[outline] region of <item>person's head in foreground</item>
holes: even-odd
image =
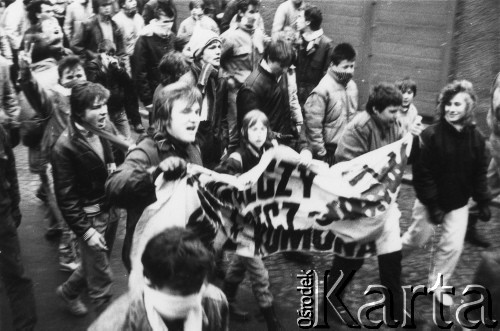
[[[214,258],[212,253],[207,249],[193,232],[188,229],[173,226],[158,234],[149,240],[142,255],[143,272],[146,282],[144,297],[146,304],[151,304],[164,320],[190,319],[195,314],[200,312],[202,301],[202,293],[208,276],[214,268]]]
[[[194,143],[200,120],[200,116],[202,97],[201,93],[196,86],[191,86],[183,82],[176,82],[163,88],[159,97],[155,102],[153,117],[154,126],[157,133],[169,136],[184,144]]]
[[[384,126],[389,127],[398,121],[399,111],[402,105],[402,93],[394,85],[386,83],[381,83],[374,86],[371,90],[366,106],[367,112],[380,121]]]
[[[466,80],[456,80],[447,85],[442,89],[438,98],[437,112],[441,120],[445,120],[450,124],[454,126],[461,126],[461,127],[472,124],[474,120],[473,112],[476,104],[476,95],[474,91],[472,83]]]
[[[245,115],[242,121],[241,135],[243,143],[252,145],[254,147],[258,150],[265,146],[271,146],[272,134],[268,118],[262,111],[258,110],[252,110]]]
[[[70,98],[71,113],[71,117],[73,121],[79,124],[85,123],[97,129],[104,129],[106,126],[106,122],[108,114],[107,109],[107,103],[110,94],[109,91],[100,84],[86,81],[73,86]]]

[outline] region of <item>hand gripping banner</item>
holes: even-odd
[[[391,237],[390,232],[399,239],[399,212],[395,202],[412,144],[412,136],[408,135],[399,141],[363,155],[350,161],[337,164],[329,168],[322,162],[314,162],[308,169],[299,165],[299,155],[288,147],[279,146],[265,153],[257,166],[239,177],[219,174],[198,166],[190,166],[188,176],[174,182],[165,182],[161,175],[157,181],[157,201],[145,210],[136,228],[132,253],[133,269],[139,267],[142,251],[150,237],[171,226],[186,226],[194,229],[207,244],[217,243],[229,238],[238,244],[238,253],[244,255],[267,255],[282,251],[293,250],[329,252],[352,258],[362,258],[399,248],[377,247],[380,237]]]

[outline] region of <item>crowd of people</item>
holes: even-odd
[[[411,155],[416,200],[410,229],[401,237],[384,230],[377,241],[380,281],[394,293],[395,307],[404,307],[401,274],[403,257],[428,243],[437,224],[443,228],[428,284],[432,285],[440,273],[448,283],[462,252],[464,240],[483,247],[489,246],[475,231],[475,220],[489,221],[492,186],[499,170],[496,161],[499,130],[492,130],[492,164],[483,136],[474,125],[475,92],[471,83],[462,79],[446,85],[438,95],[435,122],[425,129],[412,99],[417,96],[417,82],[407,77],[393,83],[381,82],[372,86],[366,106],[360,105],[357,85],[353,78],[357,52],[349,42],[335,43],[322,31],[322,10],[301,0],[286,0],[278,6],[269,35],[260,12],[260,0],[192,0],[187,5],[191,15],[179,24],[175,0],[17,0],[7,5],[0,22],[0,70],[3,95],[0,111],[0,277],[6,286],[15,330],[34,330],[37,321],[32,281],[24,274],[17,229],[21,221],[20,201],[13,147],[22,142],[28,148],[30,171],[38,175],[41,183],[36,195],[43,203],[47,239],[59,241],[59,268],[71,274],[55,291],[72,315],[81,316],[90,312],[80,295],[86,290],[96,319],[91,330],[227,330],[229,318],[244,321],[250,317],[236,302],[237,289],[248,271],[255,297],[270,330],[282,330],[269,286],[269,275],[261,258],[239,244],[227,270],[219,270],[212,237],[193,229],[172,228],[150,239],[141,257],[146,285],[143,292],[111,301],[112,273],[109,260],[119,222],[127,223],[121,258],[128,272],[131,268],[130,256],[135,226],[145,208],[156,200],[155,179],[162,174],[166,180],[175,180],[184,175],[188,163],[201,165],[214,171],[238,176],[255,166],[266,151],[286,144],[300,154],[300,163],[307,167],[315,159],[333,166],[392,143],[411,133],[415,137]],[[334,256],[329,283],[331,287],[340,274],[356,273],[364,260]],[[395,202],[387,213],[385,229],[398,227],[401,215]],[[495,129],[500,119],[500,100],[492,101],[490,124]],[[434,293],[438,301],[450,307],[452,298],[443,293]],[[297,252],[286,256],[308,263],[310,255]],[[221,290],[210,283],[214,273],[223,276]],[[22,92],[33,110],[20,109],[19,96]],[[392,319],[402,320],[405,312],[402,308],[393,312]],[[469,199],[475,200],[474,212],[469,218]],[[142,123],[141,110],[149,113],[147,123]],[[141,134],[136,141],[131,131]]]

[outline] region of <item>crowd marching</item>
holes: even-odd
[[[175,0],[19,0],[7,4],[0,22],[0,81],[2,94],[0,112],[0,274],[8,295],[15,330],[34,330],[37,320],[32,282],[24,273],[17,230],[21,220],[20,201],[13,147],[21,143],[28,147],[30,171],[40,176],[40,186],[36,195],[43,203],[47,240],[59,241],[59,268],[71,274],[55,291],[71,314],[82,317],[91,311],[96,317],[91,330],[229,330],[229,319],[245,321],[250,315],[238,306],[235,294],[248,271],[256,300],[270,330],[283,330],[274,308],[268,273],[261,257],[240,243],[226,270],[220,270],[220,252],[214,249],[212,238],[199,229],[173,227],[153,237],[145,247],[141,257],[146,285],[142,291],[112,301],[110,289],[113,281],[109,260],[119,221],[127,224],[121,259],[129,273],[135,226],[146,207],[156,201],[155,180],[162,174],[165,181],[174,181],[186,174],[187,164],[196,164],[220,173],[238,176],[252,169],[266,152],[284,145],[296,150],[303,168],[321,160],[331,166],[357,157],[397,141],[411,132],[414,142],[409,161],[413,167],[413,182],[417,197],[409,230],[400,237],[398,231],[382,231],[377,241],[380,282],[392,291],[397,307],[404,307],[401,274],[403,257],[428,243],[438,223],[443,228],[429,281],[432,285],[440,272],[447,284],[458,262],[465,240],[482,247],[489,246],[476,232],[475,221],[490,219],[489,203],[496,191],[500,111],[500,79],[494,84],[489,122],[492,128],[491,153],[474,123],[475,93],[469,80],[453,81],[438,93],[435,122],[425,128],[412,99],[417,96],[417,83],[408,76],[394,83],[381,82],[371,87],[366,105],[360,105],[357,85],[353,78],[357,52],[349,42],[336,44],[322,31],[322,10],[302,0],[286,0],[277,7],[271,29],[265,29],[260,0],[196,0],[181,3],[189,7],[191,15],[179,24]],[[330,287],[340,275],[359,270],[364,260],[335,255],[331,267]],[[387,213],[385,222],[398,230],[401,215],[395,202]],[[287,252],[286,257],[308,263],[311,253]],[[449,306],[454,302],[444,293],[435,293],[437,300]],[[18,98],[22,93],[33,110],[21,110]],[[90,309],[80,297],[86,290],[92,305]],[[394,310],[394,319],[403,320],[403,308]],[[213,277],[223,277],[221,289],[213,285]],[[140,113],[146,111],[150,117],[144,125]],[[136,141],[131,131],[141,134]]]

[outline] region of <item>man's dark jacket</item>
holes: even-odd
[[[133,79],[134,79],[139,97],[145,106],[152,104],[154,92],[161,80],[160,77],[160,73],[158,68],[161,58],[167,53],[174,50],[175,34],[170,34],[164,38],[155,34],[149,35],[151,36],[143,35],[139,37],[135,45],[134,53],[131,60]]]
[[[83,207],[99,204],[102,210],[108,210],[105,194],[105,184],[108,177],[108,164],[114,163],[115,156],[111,145],[107,140],[100,138],[104,153],[104,162],[89,144],[81,132],[76,129],[74,122],[70,119],[66,130],[61,134],[54,147],[52,153],[55,192],[59,207],[67,223],[77,236],[83,236],[92,225],[88,222]]]
[[[298,53],[296,71],[297,84],[299,91],[299,101],[302,105],[309,95],[310,92],[317,86],[324,75],[325,75],[330,63],[331,54],[333,50],[332,40],[324,35],[321,35],[315,42],[312,48],[308,52],[306,49],[308,43],[305,40],[299,48]]]
[[[85,22],[82,25],[81,33],[75,35],[72,50],[78,55],[89,61],[96,58],[99,44],[104,40],[103,34],[98,19],[98,15],[94,15]],[[112,20],[110,20],[113,32],[114,43],[116,48],[116,54],[120,56],[125,54],[123,37],[116,23]]]
[[[110,91],[110,96],[107,103],[109,114],[115,114],[125,109],[127,114],[138,110],[138,102],[136,93],[134,88],[133,83],[124,66],[119,64],[115,65],[110,63],[107,70],[98,57],[87,64],[86,71],[87,80],[92,82],[101,84]]]
[[[472,125],[466,126],[460,133],[444,119],[422,131],[418,159],[413,165],[413,182],[418,199],[425,205],[436,205],[446,212],[460,208],[466,205],[471,196],[476,202],[484,202],[490,200],[490,193],[488,188],[486,176],[488,165],[485,147],[485,140],[481,133]]]
[[[266,114],[269,119],[271,130],[276,133],[291,135],[295,135],[296,131],[293,127],[289,99],[287,83],[287,75],[283,74],[278,82],[275,76],[267,71],[260,65],[257,69],[252,72],[240,89],[237,96],[238,122],[238,127],[241,128],[243,118],[249,112],[256,109],[260,110]]]

